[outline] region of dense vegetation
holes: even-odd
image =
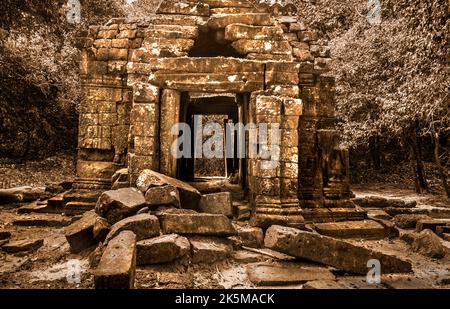
[[[343,143],[351,149],[352,164],[360,169],[391,170],[392,166],[407,166],[419,192],[428,188],[427,177],[423,161],[433,162],[432,171],[440,176],[444,187],[450,164],[450,72],[449,65],[450,55],[449,2],[445,0],[381,0],[381,25],[371,25],[367,19],[367,0],[296,0],[300,16],[325,39],[329,40],[334,60],[331,74],[337,77],[337,100],[340,123],[344,138]],[[89,24],[101,23],[112,17],[123,16],[143,17],[153,10],[158,0],[142,0],[130,7],[120,0],[82,0],[82,24],[72,25],[66,22],[64,0],[2,0],[0,12],[0,155],[23,159],[48,155],[59,149],[75,150],[76,144],[77,105],[80,99],[77,66],[77,50],[72,46],[75,33]]]

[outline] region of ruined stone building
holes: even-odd
[[[79,125],[79,148],[77,168],[77,188],[110,188],[112,174],[120,168],[128,167],[131,186],[141,170],[147,168],[184,180],[192,180],[195,166],[190,158],[175,159],[171,154],[170,147],[176,137],[170,132],[173,125],[182,122],[191,124],[193,115],[217,114],[224,115],[235,123],[281,123],[280,162],[276,169],[266,170],[261,169],[262,158],[235,159],[227,165],[236,173],[251,205],[253,218],[261,222],[282,222],[293,225],[306,221],[325,221],[362,217],[361,213],[350,201],[348,153],[338,147],[338,133],[334,128],[335,119],[334,82],[333,77],[325,76],[330,59],[329,48],[318,40],[316,33],[306,28],[293,6],[254,5],[244,0],[231,0],[175,1],[163,1],[156,13],[143,22],[114,19],[102,26],[91,26],[85,37],[79,39],[82,51],[81,69],[85,99],[81,106]]]

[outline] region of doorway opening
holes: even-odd
[[[177,163],[177,177],[185,181],[201,181],[211,179],[229,179],[236,183],[240,183],[242,187],[245,185],[246,163],[246,158],[239,158],[237,148],[239,143],[245,143],[245,141],[240,141],[236,133],[226,134],[226,124],[234,125],[240,122],[245,124],[246,122],[244,109],[246,105],[247,94],[215,93],[200,93],[186,92],[181,94],[180,118],[180,122],[186,123],[191,129],[191,151],[192,157],[188,158],[180,158]]]

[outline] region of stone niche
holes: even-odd
[[[189,122],[193,114],[221,113],[232,120],[244,123],[279,123],[281,130],[278,167],[270,170],[260,169],[265,160],[258,158],[235,159],[226,163],[239,174],[239,180],[253,207],[252,218],[262,224],[280,223],[297,226],[305,221],[319,222],[360,217],[361,213],[349,200],[348,152],[339,148],[338,133],[333,127],[335,122],[334,79],[326,75],[331,54],[325,42],[319,41],[315,32],[307,29],[292,5],[255,5],[244,0],[163,1],[156,13],[144,20],[113,19],[104,26],[92,26],[78,41],[81,52],[81,71],[85,96],[81,107],[79,125],[78,188],[109,188],[112,174],[120,168],[128,167],[132,186],[140,170],[147,168],[178,178],[192,175],[192,159],[174,159],[169,150],[175,138],[171,133],[172,125],[181,122]]]

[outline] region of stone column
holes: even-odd
[[[161,112],[160,121],[160,172],[167,175],[176,178],[177,159],[171,153],[171,147],[176,138],[176,136],[172,134],[172,127],[179,123],[180,113],[181,93],[175,90],[165,89],[162,92],[160,114]]]
[[[297,194],[298,190],[298,158],[297,154],[298,144],[298,119],[302,112],[302,103],[300,99],[260,93],[252,93],[251,104],[254,108],[255,122],[258,126],[263,123],[268,124],[269,129],[273,123],[279,125],[279,136],[278,147],[275,147],[269,130],[269,141],[258,141],[258,149],[267,148],[274,152],[272,158],[278,160],[275,168],[265,169],[262,164],[267,164],[270,160],[262,158],[258,155],[257,159],[251,159],[251,168],[252,190],[254,198],[255,209],[254,218],[258,225],[265,226],[278,223],[286,225],[297,226],[303,224],[303,218],[300,214],[299,202]]]
[[[158,156],[159,152],[158,146],[159,122],[159,88],[146,83],[134,83],[133,102],[131,111],[130,122],[128,166],[130,175],[131,183],[134,183],[141,171],[146,168],[155,170],[159,170],[159,160]]]

